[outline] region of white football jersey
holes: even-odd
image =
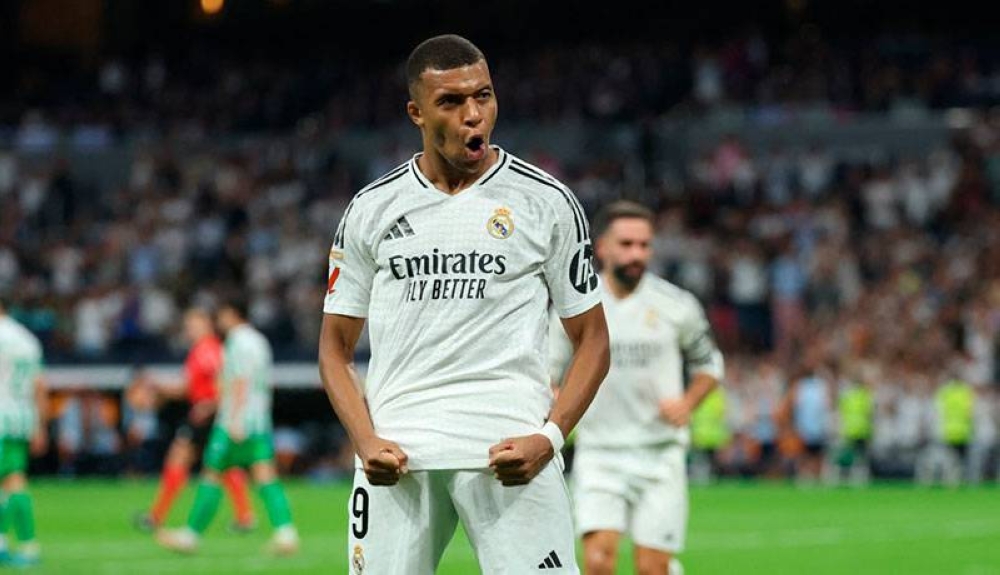
[[[227,335],[224,343],[222,368],[219,380],[220,404],[216,423],[221,426],[226,426],[236,418],[241,421],[245,434],[252,435],[268,433],[272,430],[271,408],[272,404],[272,374],[273,362],[271,346],[265,336],[249,324],[245,323],[232,329]],[[243,400],[237,413],[235,385],[237,380],[244,380],[247,386]]]
[[[0,316],[0,438],[7,437],[24,439],[30,437],[34,430],[37,419],[37,412],[35,402],[35,381],[41,370],[42,350],[40,342],[29,330],[9,316]]]
[[[416,157],[360,191],[346,210],[333,241],[325,313],[369,318],[372,356],[363,390],[377,435],[398,443],[408,455],[411,469],[474,469],[488,467],[488,448],[505,438],[537,432],[547,417],[552,400],[548,377],[547,310],[550,299],[561,317],[577,316],[600,303],[599,281],[593,265],[587,218],[572,192],[552,177],[498,148],[499,160],[470,187],[453,196],[435,188],[419,170]]]
[[[721,380],[723,373],[723,358],[715,344],[703,308],[692,294],[650,273],[646,273],[633,293],[623,299],[616,298],[606,287],[602,288],[604,308],[609,330],[611,350],[611,367],[593,402],[577,427],[577,445],[584,447],[624,447],[675,442],[685,445],[689,443],[689,429],[673,427],[660,417],[658,404],[661,399],[682,397],[684,390],[684,374],[705,373]],[[572,348],[558,319],[550,321],[551,377],[559,383],[572,355]]]

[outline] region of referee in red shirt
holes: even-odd
[[[184,380],[177,382],[159,382],[158,389],[165,398],[178,399],[186,395],[190,405],[187,419],[178,429],[168,451],[156,497],[150,510],[139,513],[135,521],[136,527],[144,531],[154,531],[163,524],[176,497],[187,482],[191,467],[197,461],[210,433],[217,406],[217,378],[222,365],[222,346],[214,331],[211,315],[205,309],[191,308],[184,314],[184,330],[187,340],[192,344],[184,364]],[[245,470],[234,468],[224,474],[224,484],[235,509],[234,530],[243,532],[252,530],[255,522],[249,498]]]

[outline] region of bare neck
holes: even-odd
[[[487,154],[480,166],[475,172],[465,172],[458,170],[448,162],[432,147],[425,144],[423,153],[417,160],[418,167],[426,178],[438,189],[447,193],[454,195],[466,189],[474,183],[491,167],[496,163],[499,157],[497,150],[491,147],[487,149]]]

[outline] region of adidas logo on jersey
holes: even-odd
[[[538,569],[542,570],[547,569],[559,568],[563,566],[558,557],[558,556],[554,550],[548,554],[548,556],[538,565]]]
[[[405,216],[399,218],[384,237],[383,240],[389,240],[413,236],[415,235],[415,233],[407,220]]]

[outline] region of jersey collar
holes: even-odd
[[[498,152],[498,161],[485,172],[474,182],[467,189],[485,185],[496,175],[509,163],[510,155],[497,145],[491,145],[491,147]],[[418,165],[418,160],[423,154],[423,152],[419,152],[411,158],[409,165],[409,169],[413,177],[422,188],[433,190],[438,190],[429,179],[423,174]]]

